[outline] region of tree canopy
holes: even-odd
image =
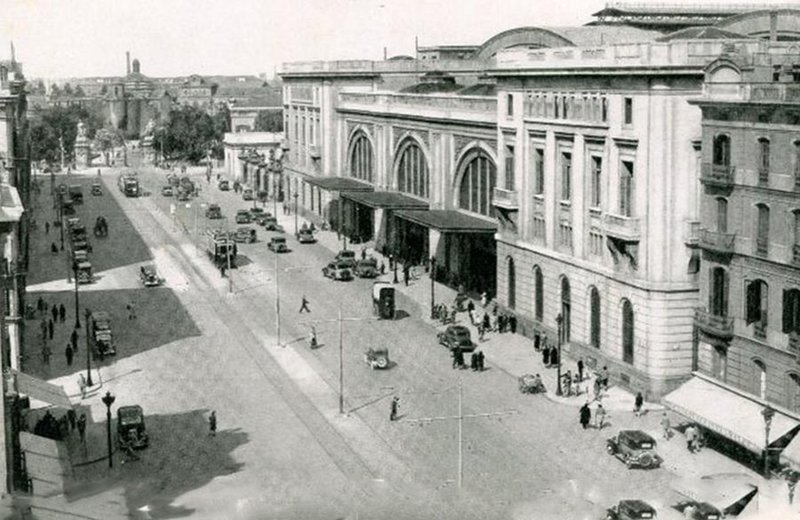
[[[283,132],[283,115],[281,111],[260,111],[257,116],[254,125],[256,131],[273,132]]]
[[[31,120],[30,132],[31,140],[31,160],[36,161],[44,160],[51,163],[60,162],[60,147],[59,138],[63,139],[65,159],[69,161],[73,158],[74,145],[77,134],[77,126],[79,121],[83,121],[87,132],[87,137],[93,139],[97,130],[103,126],[102,114],[98,110],[77,106],[54,106],[45,108]]]
[[[163,150],[166,160],[185,160],[193,163],[197,163],[205,158],[209,151],[213,157],[221,158],[223,154],[222,144],[224,133],[230,130],[230,116],[227,108],[222,108],[212,116],[202,109],[194,106],[186,105],[170,111],[166,124],[159,127],[154,134],[153,146],[157,150]]]

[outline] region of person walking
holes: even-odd
[[[550,350],[549,348],[545,343],[542,349],[542,362],[545,368],[548,368],[550,364]]]
[[[85,433],[86,435],[86,423],[87,421],[86,416],[83,412],[77,421],[77,426],[79,433],[81,443],[85,443],[86,438]]]
[[[66,308],[62,302],[59,307],[59,318],[60,322],[64,323],[66,318]]]
[[[405,286],[409,286],[409,273],[410,269],[408,263],[403,264],[403,278]]]
[[[70,341],[72,348],[73,352],[77,352],[78,348],[78,334],[77,329],[73,329],[73,330],[70,336]]]
[[[490,331],[491,329],[491,321],[489,313],[485,312],[484,313],[482,321],[482,324],[484,331]]]
[[[477,325],[479,337],[479,341],[484,341],[485,337],[485,327],[484,327],[482,322],[479,322]]]
[[[598,429],[600,430],[604,429],[606,416],[606,411],[602,404],[598,404],[597,408],[595,412],[595,422]]]
[[[587,429],[589,424],[591,420],[591,411],[589,407],[589,403],[587,401],[581,408],[579,413],[580,417],[579,421],[583,429]]]
[[[470,357],[470,366],[471,370],[476,371],[478,370],[478,361],[479,357],[477,352],[473,352]]]
[[[481,294],[480,301],[482,307],[486,307],[486,306],[488,302],[488,296],[486,292],[484,292]]]
[[[49,320],[48,323],[48,336],[50,340],[52,340],[54,335],[54,324],[53,320]]]
[[[73,361],[74,352],[70,345],[68,343],[65,350],[65,355],[68,367],[69,366],[71,366]]]
[[[560,361],[559,358],[559,354],[558,350],[556,346],[552,346],[550,350],[550,365],[553,366],[558,366]]]
[[[51,308],[51,313],[53,322],[58,320],[58,308],[56,304],[53,304]]]
[[[129,301],[126,307],[128,311],[128,319],[131,320],[135,320],[137,317],[135,308],[135,304],[132,300],[130,301]]]
[[[67,412],[67,417],[70,427],[70,431],[75,430],[76,426],[77,418],[75,411],[71,407]]]
[[[46,234],[49,234],[50,226],[50,225],[49,221],[46,221],[45,224],[45,228]]]
[[[481,372],[485,370],[485,354],[483,351],[479,351],[478,354],[478,371],[482,371]]]
[[[216,436],[217,424],[216,412],[212,410],[210,414],[208,419],[209,427],[209,435],[213,437]]]
[[[578,358],[580,359],[577,361],[578,381],[579,382],[583,382],[584,363],[582,358]]]
[[[59,251],[58,247],[55,242],[52,242],[51,245],[51,253],[54,254],[58,254]]]
[[[50,357],[51,359],[52,352],[49,346],[45,345],[44,345],[41,350],[42,360],[44,366],[49,366],[50,364]]]
[[[299,314],[305,312],[310,313],[309,302],[303,294],[301,302],[301,306],[299,310]]]
[[[690,424],[685,431],[685,435],[687,446],[687,450],[691,453],[695,453],[695,443],[697,436],[697,432],[695,426]]]
[[[641,392],[638,392],[635,398],[634,411],[634,413],[636,417],[640,417],[642,413],[642,408],[644,400],[642,395]]]
[[[662,433],[663,439],[668,440],[671,438],[671,427],[670,420],[665,411],[662,415],[662,418],[660,422],[660,425],[662,429]]]
[[[398,413],[399,407],[399,397],[394,396],[391,402],[390,409],[390,416],[389,420],[393,422],[393,421],[397,420]]]

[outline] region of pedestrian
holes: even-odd
[[[581,382],[583,381],[583,379],[584,363],[582,358],[579,358],[578,363],[577,361],[578,381]]]
[[[51,311],[52,319],[54,322],[58,320],[58,308],[56,304],[53,304],[51,308]]]
[[[389,264],[389,268],[390,270],[394,269],[394,258],[392,254],[389,254],[388,259]]]
[[[52,353],[52,352],[49,346],[45,345],[44,345],[41,352],[43,365],[48,366],[49,366]]]
[[[490,317],[488,313],[484,312],[482,323],[484,331],[487,331],[491,330],[491,322]]]
[[[208,419],[209,427],[209,435],[213,437],[214,436],[216,435],[217,423],[216,412],[212,410],[210,414]]]
[[[550,350],[549,348],[545,343],[542,349],[542,362],[545,368],[549,367],[550,363]]]
[[[77,329],[73,329],[73,330],[70,336],[70,341],[72,348],[73,352],[78,350],[78,334]]]
[[[550,350],[550,362],[551,366],[559,366],[560,362],[558,348],[557,350],[556,346],[552,346]]]
[[[477,371],[478,369],[478,361],[479,357],[477,352],[473,352],[470,357],[470,366],[473,371]]]
[[[56,246],[55,242],[52,242],[51,245],[51,253],[54,254],[58,254],[59,250],[57,244]]]
[[[62,302],[59,307],[59,318],[60,322],[64,323],[66,318],[66,308]]]
[[[457,364],[459,369],[466,369],[466,367],[464,359],[464,353],[462,348],[458,347],[457,346],[456,351],[456,358]]]
[[[81,442],[85,444],[86,422],[87,422],[86,415],[82,413],[77,422],[77,426],[79,433]]]
[[[72,365],[74,353],[73,350],[69,344],[67,344],[65,352],[66,361],[68,366]]]
[[[479,351],[478,354],[478,371],[484,371],[485,367],[485,354],[483,351]]]
[[[598,429],[602,430],[605,425],[606,411],[602,404],[598,404],[597,408],[595,412],[595,422]]]
[[[385,265],[383,261],[381,261],[380,264],[380,274],[383,275],[385,274]]]
[[[76,426],[77,418],[74,409],[70,408],[67,412],[67,416],[70,427],[71,430],[75,430]]]
[[[46,341],[48,336],[47,332],[48,332],[47,326],[47,322],[46,318],[43,317],[40,323],[40,329],[42,337],[42,339]]]
[[[600,382],[603,387],[603,388],[607,390],[609,385],[609,372],[607,366],[603,366],[600,376]]]
[[[101,171],[98,167],[97,174],[97,176],[100,177],[101,175]]]
[[[50,340],[54,339],[53,338],[54,332],[54,324],[53,320],[48,320],[48,335]]]
[[[452,357],[452,368],[455,369],[459,367],[459,358],[460,350],[461,352],[460,346],[456,346],[452,351],[451,353]]]
[[[220,262],[219,264],[220,274],[223,279],[226,275],[227,267],[225,263],[224,262]]]
[[[794,495],[798,481],[798,476],[796,472],[792,471],[789,476],[787,480],[788,492],[788,500],[790,505],[793,504]]]
[[[48,220],[46,223],[45,221],[45,226],[46,234],[49,234],[50,226],[50,224]]]
[[[641,392],[638,392],[635,398],[634,413],[636,417],[640,417],[642,413],[642,408],[644,400],[642,395]]]
[[[587,401],[581,408],[579,413],[580,417],[579,421],[583,429],[587,429],[588,426],[591,420],[591,411],[589,407],[589,403]]]
[[[409,273],[410,269],[408,263],[405,263],[403,267],[403,277],[405,286],[409,286]]]
[[[135,320],[137,317],[135,307],[135,303],[131,300],[129,302],[126,307],[128,311],[128,319],[131,320]]]
[[[482,323],[479,322],[477,326],[478,330],[479,338],[480,341],[484,341],[485,337],[485,329]]]
[[[509,328],[511,333],[515,335],[517,328],[517,318],[515,315],[511,315],[509,319]]]
[[[601,397],[602,385],[599,376],[595,378],[593,386],[594,395],[594,399],[599,401]]]
[[[310,313],[309,302],[306,298],[304,294],[302,297],[301,306],[299,310],[299,314],[305,312]]]
[[[572,378],[571,371],[568,370],[567,372],[563,374],[562,378],[563,378],[563,388],[565,396],[571,396],[572,382]]]
[[[470,314],[475,310],[475,306],[473,301],[470,299],[467,304],[467,310]]]
[[[41,296],[37,299],[37,310],[39,314],[42,314],[45,308],[46,308],[46,304]]]
[[[482,307],[486,307],[486,306],[488,302],[488,296],[486,292],[483,292],[481,295],[480,302]]]
[[[391,402],[390,409],[390,421],[394,421],[397,419],[399,406],[399,397],[395,396],[394,396]]]
[[[697,435],[697,432],[694,426],[690,424],[685,430],[685,435],[687,446],[687,450],[691,453],[695,453],[695,443]]]
[[[661,419],[660,423],[662,430],[663,439],[668,440],[671,438],[671,426],[669,418],[666,412],[664,412]]]
[[[366,249],[367,248],[363,247],[361,249],[361,259],[364,260],[366,259]]]

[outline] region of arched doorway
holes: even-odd
[[[561,305],[562,327],[562,338],[561,336],[562,343],[570,342],[571,316],[571,290],[569,281],[565,275],[561,281]]]
[[[508,292],[507,299],[507,304],[510,309],[515,309],[516,303],[516,284],[515,265],[513,257],[507,257],[507,288]]]
[[[623,361],[632,365],[634,361],[634,314],[632,305],[630,301],[624,298],[622,305],[622,339]]]
[[[366,134],[362,131],[358,131],[352,136],[350,144],[348,158],[349,173],[352,177],[372,183],[374,174],[374,157],[372,145]]]
[[[599,349],[601,342],[601,309],[600,294],[596,287],[592,286],[590,290],[590,344],[594,347]]]
[[[464,157],[460,171],[460,183],[458,189],[458,208],[488,216],[494,216],[494,207],[491,203],[492,195],[496,180],[496,167],[491,158],[480,148]]]
[[[396,170],[396,179],[398,191],[423,198],[429,198],[429,174],[427,158],[422,150],[415,140],[411,138],[407,138],[399,148]]]

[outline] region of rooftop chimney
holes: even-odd
[[[131,72],[130,52],[128,51],[126,51],[126,74],[130,74]]]

